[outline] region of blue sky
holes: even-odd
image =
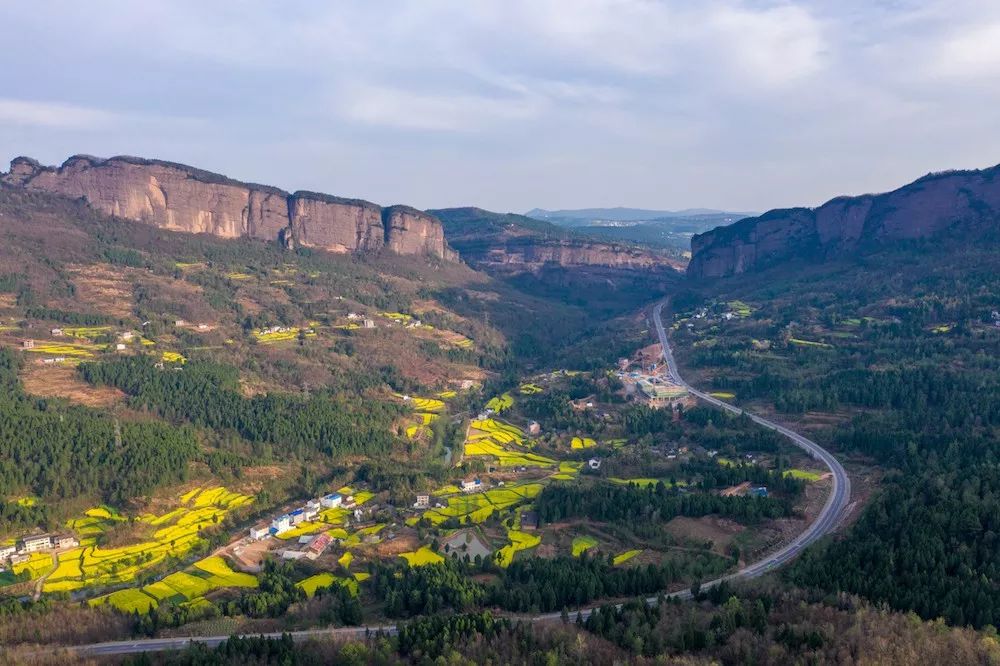
[[[421,0],[389,2],[214,2],[178,0],[5,2],[0,9],[0,37],[6,60],[0,71],[0,160],[24,153],[53,164],[74,153],[131,154],[184,162],[246,180],[423,207],[475,205],[498,210],[626,205],[653,208],[715,207],[742,210],[817,204],[837,194],[886,190],[935,169],[987,167],[1000,161],[1000,4],[980,1],[696,2],[642,0]]]

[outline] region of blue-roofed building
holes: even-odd
[[[341,506],[343,502],[343,497],[338,493],[331,493],[320,498],[320,505],[324,508],[337,508]]]
[[[756,487],[752,487],[749,491],[749,495],[755,497],[768,497],[768,489],[764,486],[760,486]]]

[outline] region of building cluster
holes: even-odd
[[[59,550],[78,547],[80,542],[73,535],[55,535],[43,534],[24,537],[12,545],[0,545],[0,563],[8,562],[12,566],[29,560],[32,553],[51,550]]]
[[[620,372],[616,374],[623,383],[627,394],[633,396],[636,400],[653,408],[673,407],[684,402],[689,399],[689,394],[686,388],[661,375],[646,374],[638,372]]]
[[[331,493],[318,498],[310,500],[303,505],[290,512],[276,517],[268,524],[259,525],[250,529],[249,535],[252,540],[258,540],[271,536],[275,536],[293,529],[300,524],[317,518],[321,510],[343,507],[348,508],[355,507],[355,501],[352,495],[345,497],[338,493]],[[360,518],[360,509],[355,508],[355,520]]]

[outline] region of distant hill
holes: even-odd
[[[590,230],[566,228],[547,221],[510,213],[499,213],[470,207],[426,211],[442,222],[447,243],[458,251],[470,265],[512,283],[518,288],[531,294],[582,304],[604,311],[622,311],[663,293],[666,285],[675,283],[685,265],[678,253],[653,249],[617,239],[599,238],[589,234]]]
[[[694,234],[701,233],[722,225],[730,224],[753,213],[729,212],[702,208],[677,211],[650,210],[618,207],[551,211],[536,208],[526,213],[528,217],[583,232],[590,236],[611,241],[623,241],[641,244],[653,248],[674,250],[678,257],[689,251],[691,238]]]
[[[643,209],[622,207],[598,208],[550,210],[536,208],[529,211],[524,215],[537,219],[550,220],[554,222],[587,220],[592,221],[645,221],[666,218],[686,218],[706,216],[730,216],[745,217],[753,213],[731,213],[720,210],[704,208],[696,208],[677,211]]]
[[[919,241],[953,236],[966,243],[989,237],[996,241],[1000,213],[1000,166],[980,170],[952,171],[930,174],[888,193],[836,198],[817,208],[778,209],[697,235],[692,240],[692,259],[687,274],[696,278],[732,276],[795,260],[814,262],[887,247],[906,241]]]

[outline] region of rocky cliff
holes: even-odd
[[[896,190],[883,194],[836,198],[817,208],[779,209],[695,236],[692,240],[692,257],[687,275],[698,278],[724,277],[752,271],[793,259],[820,261],[854,252],[877,249],[901,240],[925,239],[953,233],[966,234],[971,241],[977,233],[996,230],[1000,217],[1000,166],[982,170],[943,172],[926,176]]]
[[[467,260],[480,267],[532,272],[544,267],[596,267],[646,271],[678,267],[679,263],[663,253],[620,242],[598,240],[572,230],[562,228],[547,222],[513,214],[500,214],[476,208],[455,208],[429,211],[443,221],[449,243],[456,247]]]
[[[175,231],[206,233],[225,238],[249,237],[340,252],[368,252],[386,248],[400,254],[425,254],[453,261],[458,257],[445,241],[441,222],[432,216],[410,208],[395,206],[384,209],[369,202],[301,191],[290,194],[274,187],[241,182],[180,164],[129,157],[102,159],[86,156],[72,156],[59,167],[46,167],[27,157],[14,158],[8,174],[0,174],[0,181],[7,184],[84,199],[93,207],[105,213]]]

